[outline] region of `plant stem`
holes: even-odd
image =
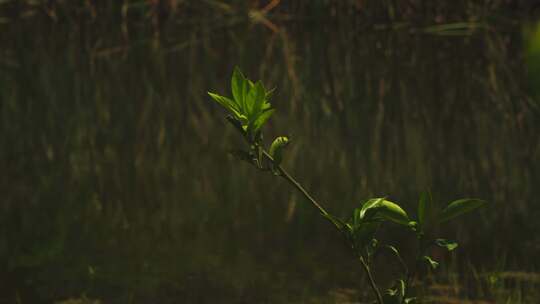
[[[409,272],[407,274],[407,278],[405,284],[405,292],[402,301],[403,304],[405,300],[409,294],[409,290],[412,286],[412,281],[416,275],[418,271],[418,268],[421,262],[421,259],[423,255],[425,250],[424,237],[421,235],[419,235],[418,240],[418,249],[417,256],[415,262],[414,268]]]
[[[300,183],[293,178],[282,166],[278,165],[275,167],[279,173],[279,175],[289,182],[291,184],[299,191],[303,194],[306,199],[326,218],[329,214],[300,184]],[[362,256],[360,256],[360,261],[369,279],[370,284],[372,289],[376,296],[378,304],[384,304],[381,293],[377,287],[370,270],[370,268]],[[274,164],[274,159],[267,151],[263,149],[262,153],[268,160]]]
[[[359,257],[360,261],[368,277],[371,287],[377,298],[377,302],[380,304],[384,304],[381,293],[380,292],[376,285],[376,284],[371,273],[369,265],[367,264],[362,256]]]
[[[317,208],[321,215],[326,216],[329,214],[297,181],[282,167],[280,165],[276,166],[276,167],[281,177],[282,177],[290,183],[307,198],[314,207]],[[270,154],[263,150],[263,155],[267,158],[273,163],[274,161]]]
[[[279,173],[281,177],[282,177],[290,183],[307,198],[310,202],[320,213],[320,214],[326,218],[329,214],[293,177],[281,166],[275,166]],[[246,133],[235,119],[228,115],[227,119],[242,135],[250,145],[256,144],[247,137]],[[261,146],[260,148],[263,156],[267,158],[274,165],[274,160],[272,156],[265,150]]]

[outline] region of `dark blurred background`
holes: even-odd
[[[266,140],[285,133],[293,137],[284,164],[332,213],[345,217],[366,198],[383,196],[400,203],[412,214],[420,193],[429,189],[440,206],[456,198],[477,197],[490,202],[488,207],[436,230],[439,235],[460,240],[461,246],[453,256],[438,256],[448,265],[428,277],[429,293],[462,303],[467,299],[480,299],[488,303],[536,303],[539,287],[540,227],[540,106],[538,94],[540,35],[534,26],[539,11],[534,1],[490,0],[427,1],[405,0],[220,1],[216,0],[32,1],[1,0],[0,13],[0,303],[232,303],[350,303],[362,299],[366,285],[362,273],[327,223],[285,182],[230,158],[227,151],[242,141],[223,119],[225,113],[207,97],[207,90],[229,95],[229,78],[235,64],[251,79],[262,79],[267,87],[277,87],[272,102],[277,111],[266,130]],[[390,225],[380,235],[382,241],[396,239],[405,256],[412,255],[411,236]],[[375,278],[384,283],[397,266],[382,259]]]

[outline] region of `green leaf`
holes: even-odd
[[[384,304],[401,304],[403,297],[405,293],[405,282],[402,280],[397,280],[393,287],[394,288],[387,289],[384,295],[383,296],[383,300]]]
[[[245,116],[241,114],[236,104],[230,99],[226,97],[210,92],[208,92],[209,96],[226,109],[233,114],[234,114],[235,117],[240,119],[240,118],[244,117],[245,119]]]
[[[403,268],[405,274],[406,273],[408,272],[408,268],[404,260],[401,256],[398,250],[398,249],[391,245],[386,245],[385,248],[389,249],[395,256]]]
[[[395,203],[386,200],[382,200],[379,204],[377,214],[383,218],[401,225],[408,226],[410,221],[409,217],[406,213],[400,206]]]
[[[231,82],[231,88],[234,100],[240,112],[247,115],[246,108],[246,98],[250,89],[250,84],[248,79],[246,79],[240,70],[239,67],[235,67],[232,77]]]
[[[261,111],[263,112],[268,110],[271,109],[271,104],[265,101],[262,107]]]
[[[259,130],[266,122],[274,112],[276,110],[272,109],[268,109],[268,110],[263,111],[258,117],[253,124],[253,128],[255,132]]]
[[[458,243],[457,242],[445,239],[440,238],[435,240],[435,244],[440,247],[445,248],[449,251],[451,251],[458,247]]]
[[[363,204],[361,210],[360,208],[359,218],[367,220],[369,220],[375,215],[376,209],[381,204],[379,203],[385,199],[381,198],[374,198],[367,201]]]
[[[260,114],[265,98],[265,91],[262,84],[259,80],[253,87],[251,87],[248,94],[245,102],[247,115],[250,122],[253,121],[253,123]]]
[[[397,290],[395,289],[387,289],[385,293],[384,295],[383,293],[383,303],[386,304],[401,304],[401,298]]]
[[[355,226],[360,225],[362,222],[361,210],[360,208],[356,208],[355,210],[354,208],[352,219],[352,224]]]
[[[376,199],[371,199],[364,203],[360,212],[360,217],[364,220],[368,221],[373,219],[377,220],[378,219],[388,220],[402,225],[409,226],[410,220],[405,211],[398,205],[392,202],[386,200],[382,198],[374,198]]]
[[[418,231],[418,223],[415,221],[410,221],[407,226],[412,230],[414,231]]]
[[[433,269],[436,269],[439,265],[439,263],[438,262],[433,260],[431,257],[427,256],[423,256],[422,259],[425,262]]]
[[[401,297],[403,297],[405,295],[406,289],[406,285],[404,281],[404,280],[399,279],[397,284],[399,285],[396,287],[400,288],[398,289]]]
[[[442,212],[440,216],[439,221],[442,223],[452,219],[456,217],[474,210],[480,207],[486,202],[478,199],[461,199],[453,202],[448,205]]]
[[[407,304],[411,304],[416,302],[417,298],[415,297],[409,297],[405,299],[404,298],[404,303]]]
[[[285,148],[290,142],[289,138],[285,136],[280,136],[280,137],[275,138],[271,145],[269,151],[269,153],[272,157],[274,161],[274,165],[278,167],[281,163],[282,159],[282,154],[283,148]]]
[[[400,259],[401,259],[401,257],[398,250],[394,246],[390,245],[386,245],[385,248],[389,249],[393,254],[394,252],[394,255]]]

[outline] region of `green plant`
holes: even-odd
[[[208,92],[212,98],[231,113],[226,118],[238,131],[249,146],[248,150],[235,150],[232,155],[253,165],[261,171],[268,171],[284,179],[301,192],[319,213],[335,227],[343,237],[351,251],[360,263],[368,278],[378,304],[392,304],[413,303],[416,299],[411,292],[413,279],[424,264],[433,270],[440,264],[429,256],[430,247],[437,246],[452,252],[458,245],[455,241],[439,238],[429,238],[425,232],[434,225],[444,223],[481,206],[486,202],[476,199],[462,199],[454,201],[441,210],[436,209],[431,197],[428,193],[421,195],[418,203],[416,220],[411,219],[401,206],[384,198],[373,198],[364,202],[356,209],[348,220],[341,219],[331,214],[308,193],[281,165],[284,149],[291,142],[287,136],[276,137],[267,152],[264,146],[261,128],[268,120],[274,112],[269,101],[273,90],[267,91],[260,81],[254,83],[245,77],[238,68],[234,69],[231,83],[232,99],[213,93]],[[395,246],[380,244],[374,236],[384,222],[394,223],[415,234],[418,241],[418,252],[412,268],[407,264]],[[401,277],[396,280],[393,286],[382,294],[373,277],[372,263],[376,253],[383,249],[388,250],[399,262],[403,269]]]

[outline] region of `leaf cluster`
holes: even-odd
[[[232,154],[239,159],[246,161],[265,171],[270,170],[278,175],[280,174],[278,168],[283,158],[282,153],[283,149],[291,142],[288,136],[280,136],[274,139],[266,156],[270,161],[269,165],[262,164],[265,153],[262,141],[263,137],[261,128],[269,119],[275,111],[272,107],[270,101],[274,89],[267,90],[260,80],[255,83],[245,77],[238,67],[235,67],[231,80],[232,99],[215,93],[209,92],[210,97],[228,111],[230,114],[227,119],[243,136],[250,147],[250,151],[238,150],[233,151]]]
[[[260,131],[261,127],[265,124],[275,111],[271,106],[269,100],[272,94],[273,90],[266,90],[264,86],[260,80],[255,83],[245,77],[237,66],[234,70],[231,81],[232,98],[226,97],[215,93],[207,92],[213,99],[232,114],[232,118],[237,122],[237,126],[247,135],[249,140],[254,141],[257,139],[257,135]]]

